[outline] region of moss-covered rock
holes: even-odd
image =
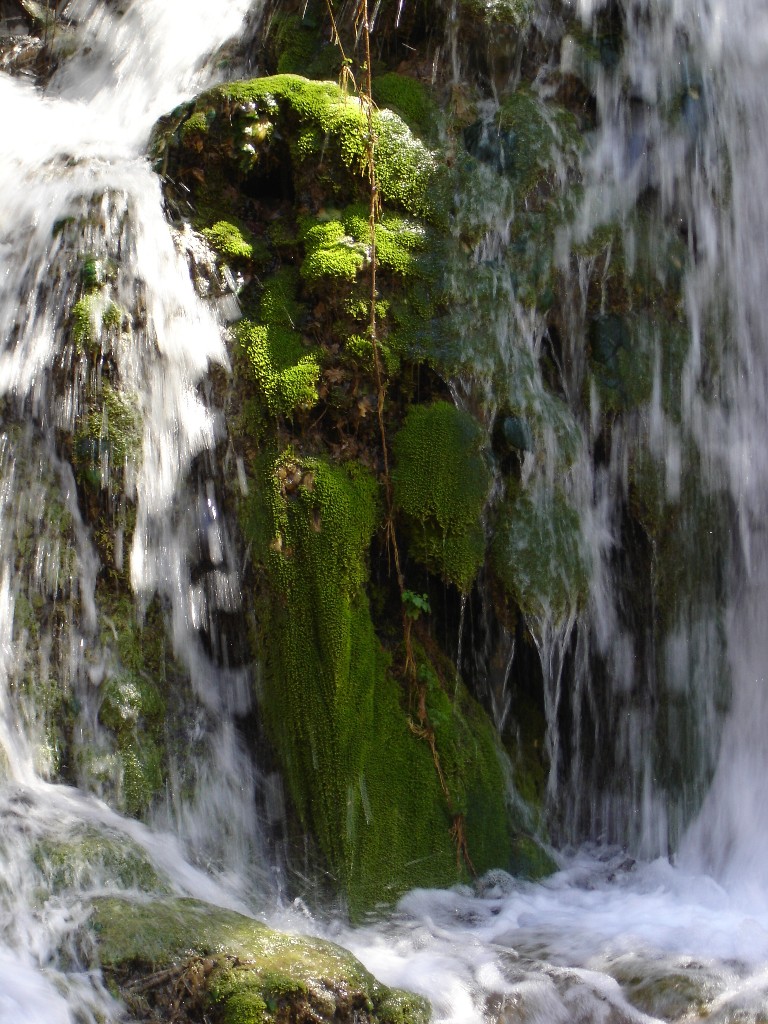
[[[350,953],[325,940],[279,933],[252,919],[190,899],[170,898],[139,902],[105,896],[94,900],[88,928],[98,964],[126,1001],[133,1016],[148,1020],[173,1011],[174,1019],[187,1024],[206,1018],[216,1024],[275,1024],[289,1019],[362,1024],[428,1024],[429,1006],[421,997],[382,986]],[[177,993],[182,987],[185,999],[179,1004]]]
[[[507,497],[498,510],[491,550],[491,566],[515,606],[525,615],[535,620],[559,621],[586,601],[589,577],[578,513],[559,489],[546,493],[533,495],[511,483]]]
[[[65,838],[43,838],[33,848],[32,860],[43,878],[46,888],[54,895],[64,892],[98,888],[134,890],[157,894],[168,890],[168,882],[160,876],[143,850],[125,836],[86,827],[80,830],[74,830]]]
[[[501,753],[488,720],[453,675],[442,681],[424,652],[419,656],[426,711],[434,731],[434,749],[408,717],[407,694],[391,671],[391,658],[375,634],[366,588],[368,548],[381,513],[377,485],[368,470],[285,454],[276,461],[264,461],[244,513],[244,527],[269,584],[258,643],[265,663],[259,698],[295,802],[304,823],[316,836],[354,916],[381,902],[390,903],[411,886],[445,884],[468,877],[451,835],[457,814],[465,817],[467,849],[477,870],[507,864],[512,832]]]
[[[199,113],[204,113],[208,127],[205,139],[206,152],[212,153],[219,144],[234,146],[233,157],[242,178],[267,175],[276,162],[282,162],[287,144],[294,177],[294,189],[305,181],[308,188],[320,184],[333,196],[356,188],[364,194],[368,162],[368,113],[361,101],[330,82],[315,82],[296,75],[286,74],[218,86],[178,111],[155,138],[155,150],[164,151],[172,140],[171,129],[176,131]],[[383,201],[399,206],[415,216],[445,223],[450,195],[447,174],[437,155],[412,134],[403,120],[391,110],[385,109],[372,112],[377,180]],[[211,209],[221,202],[220,181],[205,177],[194,188]],[[188,167],[201,152],[188,133],[180,133],[182,151],[181,168]]]
[[[442,377],[472,358],[453,313],[457,278],[471,272],[472,256],[448,228],[453,200],[450,161],[420,138],[433,112],[430,90],[396,74],[377,77],[378,97],[403,111],[371,110],[333,84],[284,74],[216,88],[175,112],[159,128],[154,142],[178,204],[191,202],[196,225],[242,273],[244,319],[234,327],[237,421],[231,425],[249,477],[240,517],[253,562],[247,578],[255,606],[254,648],[261,667],[257,688],[262,713],[301,828],[313,836],[331,876],[356,916],[412,888],[468,880],[471,868],[509,867],[515,841],[531,834],[508,801],[510,770],[488,718],[433,646],[420,648],[417,680],[403,671],[400,591],[394,576],[373,586],[370,560],[379,557],[389,485],[383,468],[391,458],[398,539],[404,558],[455,585],[454,600],[471,589],[485,556],[484,507],[492,484],[479,425],[449,402]],[[371,226],[370,144],[372,140],[380,206]],[[257,265],[247,246],[264,245],[268,255]],[[375,333],[372,326],[371,273],[376,268]],[[307,22],[297,43],[307,44],[315,28]]]

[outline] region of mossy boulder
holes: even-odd
[[[152,146],[164,161],[175,134],[181,148],[177,158],[183,177],[205,152],[208,171],[217,148],[224,147],[242,182],[267,177],[290,156],[291,179],[282,183],[285,188],[316,190],[319,185],[331,195],[364,193],[367,180],[369,123],[367,110],[358,97],[348,94],[333,82],[314,82],[291,73],[218,86],[180,109],[162,123]],[[385,109],[372,111],[377,180],[382,200],[431,221],[445,223],[451,195],[446,170],[436,154],[421,142],[393,110]],[[191,176],[196,195],[206,209],[221,208],[221,178],[205,173]],[[202,114],[207,127],[203,143],[199,134],[180,130]]]
[[[350,1024],[427,1024],[430,1014],[425,999],[381,985],[350,953],[325,940],[281,933],[243,915],[186,898],[164,898],[141,901],[104,897],[95,899],[87,925],[90,944],[107,980],[125,1000],[134,1019],[153,1020],[171,1013],[179,1024],[208,1020],[213,1024],[276,1024],[280,1021],[301,1020]]]
[[[484,508],[491,486],[480,426],[449,402],[445,376],[466,357],[451,312],[455,281],[470,264],[469,253],[449,229],[453,200],[452,173],[443,154],[424,143],[395,111],[368,108],[334,84],[284,74],[212,89],[164,120],[155,134],[155,151],[177,207],[189,201],[195,224],[241,274],[243,320],[232,329],[234,364],[232,436],[249,478],[239,517],[251,557],[245,578],[255,606],[252,645],[260,666],[256,687],[264,723],[290,795],[290,828],[312,836],[327,876],[355,918],[413,887],[468,881],[472,869],[509,868],[517,838],[530,835],[509,799],[511,771],[488,719],[434,645],[421,648],[415,679],[405,672],[400,593],[394,576],[381,580],[387,485],[383,468],[391,455],[399,542],[410,565],[419,563],[451,584],[455,600],[470,590],[485,556]],[[384,74],[378,85],[414,126],[427,121],[430,92]],[[369,158],[372,129],[380,209],[371,227]],[[371,323],[371,268],[376,265],[375,333]],[[267,257],[258,264],[247,247],[266,246]]]

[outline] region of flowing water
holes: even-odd
[[[768,596],[766,323],[768,203],[761,187],[768,158],[768,5],[759,0],[650,0],[626,5],[625,49],[596,73],[599,124],[584,159],[585,198],[575,226],[559,240],[564,272],[573,273],[572,337],[586,330],[578,293],[590,272],[588,255],[571,265],[568,255],[601,224],[631,222],[632,209],[652,195],[652,230],[684,236],[688,264],[682,284],[689,334],[676,410],[664,405],[661,344],[650,329],[652,397],[615,428],[610,452],[598,461],[599,412],[578,413],[585,371],[573,357],[561,383],[579,435],[566,478],[567,498],[579,510],[591,581],[586,613],[542,607],[529,625],[542,661],[551,773],[547,801],[561,842],[588,836],[604,845],[566,848],[558,875],[537,886],[494,873],[471,890],[411,893],[388,921],[361,930],[314,920],[298,906],[273,912],[276,924],[330,935],[351,948],[382,979],[429,995],[438,1022],[608,1022],[768,1020],[768,861],[766,857],[766,600]],[[235,724],[250,710],[250,683],[220,625],[240,604],[236,544],[218,510],[215,467],[224,425],[199,386],[212,367],[228,365],[221,329],[237,309],[226,289],[217,307],[196,297],[183,248],[166,221],[157,180],[142,155],[155,119],[229,69],[219,49],[259,10],[244,0],[143,0],[73,0],[59,69],[44,89],[0,72],[3,142],[0,154],[0,743],[0,1024],[116,1020],[120,1012],[96,974],[63,965],[80,962],[70,942],[86,911],[51,885],[51,846],[88,836],[142,850],[175,890],[246,911],[276,893],[256,812],[257,778]],[[66,322],[79,279],[72,248],[90,252],[117,305],[134,313],[111,346],[112,373],[133,403],[120,420],[141,458],[95,452],[102,481],[115,474],[136,507],[130,550],[112,552],[116,569],[128,569],[140,611],[148,616],[159,594],[168,619],[178,686],[186,686],[182,747],[149,828],[108,808],[128,805],[127,778],[97,720],[99,693],[118,675],[117,631],[97,608],[100,555],[78,509],[74,475],[57,439],[74,428],[100,370],[84,369]],[[662,467],[663,493],[696,509],[712,501],[729,522],[728,559],[681,603],[669,629],[642,642],[630,618],[622,615],[621,512],[634,455],[641,446]],[[511,379],[536,362],[544,329],[500,279],[493,327]],[[87,761],[63,765],[52,722],[58,709],[45,681],[65,693]],[[500,201],[476,257],[479,266],[495,262],[516,210]],[[543,466],[526,459],[523,478],[546,501],[560,473],[555,457]],[[496,719],[515,715],[503,687],[516,662],[515,639],[505,637]],[[105,853],[81,883],[92,892],[114,885]],[[580,0],[584,27],[601,15],[600,5]],[[657,752],[660,745],[687,763],[681,775]],[[117,523],[126,508],[108,487]],[[632,260],[632,231],[625,231],[623,259]],[[693,552],[705,569],[720,553]],[[93,327],[107,305],[87,311]],[[607,750],[596,775],[593,750]]]

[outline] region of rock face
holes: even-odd
[[[631,448],[625,532],[640,561],[655,559],[657,535],[640,484],[658,469],[634,426],[659,374],[661,401],[670,412],[679,393],[686,334],[677,289],[683,257],[675,232],[663,230],[640,205],[631,224],[633,263],[627,265],[622,225],[605,225],[585,240],[574,228],[585,134],[594,127],[594,85],[621,47],[621,21],[607,12],[591,41],[560,11],[543,25],[530,4],[465,2],[456,8],[455,60],[474,69],[461,85],[440,75],[438,40],[452,35],[446,9],[414,4],[402,24],[393,4],[383,4],[376,23],[370,97],[352,22],[331,23],[323,5],[275,5],[262,52],[270,75],[214,88],[161,120],[150,147],[173,217],[189,224],[215,255],[215,277],[233,281],[240,309],[229,332],[233,374],[224,400],[230,441],[245,467],[247,494],[230,495],[251,557],[245,575],[261,715],[289,793],[294,834],[313,836],[317,853],[355,915],[416,885],[444,885],[496,866],[535,876],[552,866],[535,843],[547,770],[557,781],[584,743],[555,739],[560,720],[591,723],[563,686],[597,556],[583,532],[584,489],[617,436]],[[653,595],[627,595],[628,619],[644,649],[661,639],[667,626],[643,623],[645,603],[666,603],[665,569],[651,567]],[[595,755],[595,773],[612,769],[620,756],[607,748]],[[653,363],[650,321],[664,337],[659,366]],[[475,639],[468,654],[462,639],[468,607]],[[520,640],[523,651],[511,673],[509,653]],[[674,580],[675,601],[693,581]]]
[[[215,88],[161,122],[152,146],[172,202],[179,203],[231,273],[239,275],[243,317],[231,329],[234,376],[229,427],[249,473],[248,496],[239,500],[241,525],[250,546],[254,652],[262,664],[259,703],[299,820],[314,839],[354,914],[394,898],[412,886],[450,883],[495,866],[510,867],[514,836],[530,835],[530,822],[512,811],[507,756],[481,708],[464,688],[426,621],[429,602],[414,606],[412,588],[433,577],[458,596],[470,591],[485,558],[484,511],[491,484],[480,425],[450,402],[441,372],[452,348],[450,269],[467,258],[448,230],[452,184],[442,153],[417,136],[393,109],[367,111],[365,103],[334,84],[282,74]],[[416,122],[428,104],[425,95],[384,75],[383,93],[396,94]],[[380,204],[371,229],[368,127],[375,133],[375,179]],[[395,538],[403,578],[387,570],[387,535]],[[370,321],[371,267],[376,262],[375,343]],[[536,856],[528,868],[537,874],[546,860]]]
[[[223,447],[243,471],[217,483],[222,509],[201,489],[183,535],[198,539],[193,579],[200,601],[217,587],[224,596],[199,630],[205,653],[227,668],[253,665],[259,716],[238,722],[248,741],[263,727],[267,748],[251,746],[285,781],[288,799],[285,847],[303,854],[355,917],[390,903],[412,886],[448,885],[495,867],[536,878],[555,866],[543,849],[546,781],[570,779],[576,836],[594,790],[622,777],[622,750],[599,730],[645,701],[672,734],[683,734],[680,751],[658,744],[658,777],[678,787],[698,741],[684,694],[664,686],[664,651],[681,613],[716,603],[719,584],[715,568],[693,557],[703,537],[725,546],[727,509],[717,494],[686,504],[696,471],[693,456],[683,465],[678,494],[667,494],[663,461],[641,430],[650,408],[677,425],[689,341],[679,289],[689,251],[676,224],[659,216],[640,112],[625,162],[643,187],[626,218],[588,232],[573,225],[582,196],[581,157],[595,123],[598,85],[621,58],[621,18],[610,5],[589,34],[555,3],[544,20],[526,0],[384,3],[377,6],[369,97],[358,29],[345,6],[332,25],[326,4],[285,1],[267,9],[262,48],[239,57],[266,74],[211,89],[163,118],[152,135],[151,155],[196,286],[226,320],[231,372],[214,369],[205,387],[224,414]],[[138,281],[126,286],[119,256],[133,246],[129,211],[108,193],[83,199],[77,214],[56,227],[65,358],[52,372],[78,381],[79,405],[58,425],[57,450],[83,521],[62,507],[47,526],[63,557],[38,601],[18,599],[14,640],[24,642],[30,702],[41,708],[48,776],[75,781],[135,817],[149,817],[172,772],[194,789],[192,736],[206,733],[205,713],[190,694],[189,666],[178,663],[162,598],[148,600],[137,620],[128,554],[135,533],[143,424],[130,374],[154,344]],[[609,693],[609,655],[577,646],[575,627],[588,604],[596,557],[583,528],[594,485],[622,491],[615,515],[616,566],[622,626],[654,687]],[[31,668],[44,652],[40,639],[73,591],[72,553],[81,527],[94,538],[98,695],[87,709]],[[39,524],[42,477],[18,516],[31,537]],[[687,93],[677,113],[690,146],[698,115]],[[51,663],[65,666],[70,622],[61,622]],[[224,554],[219,511],[237,536]],[[244,608],[228,599],[234,562]],[[38,555],[32,541],[19,566],[30,576]]]

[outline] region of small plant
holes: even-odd
[[[414,621],[419,619],[422,614],[431,614],[431,609],[428,594],[419,594],[413,591],[407,590],[402,590],[402,600],[406,616]]]

